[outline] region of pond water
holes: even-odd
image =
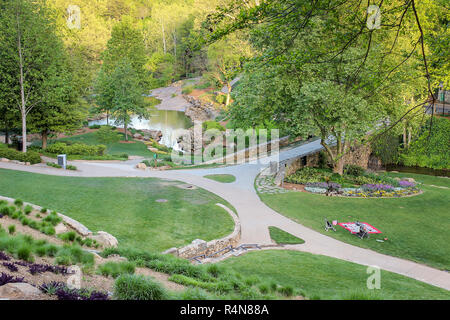
[[[435,169],[420,167],[411,167],[396,165],[387,165],[386,168],[387,171],[395,171],[409,173],[423,174],[426,175],[439,176],[450,177],[450,170],[441,169]]]
[[[160,130],[162,133],[162,137],[160,143],[171,148],[178,149],[177,138],[175,133],[177,129],[186,129],[192,126],[191,120],[183,112],[167,110],[151,110],[149,119],[140,119],[136,116],[132,116],[129,127],[136,129],[141,129]],[[106,125],[106,117],[105,119],[89,121],[89,125]],[[110,117],[109,123],[114,126],[114,119]],[[123,124],[117,127],[123,128]]]

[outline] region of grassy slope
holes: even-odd
[[[174,186],[178,182],[170,182],[147,178],[82,178],[49,176],[9,170],[0,169],[0,195],[17,198],[61,212],[81,222],[93,231],[103,230],[112,234],[117,237],[121,245],[143,249],[160,251],[171,247],[185,245],[198,238],[208,241],[225,236],[233,231],[233,221],[226,211],[214,203],[221,203],[231,206],[220,198],[204,190],[185,190]],[[168,199],[168,203],[156,203],[155,199]]]
[[[450,201],[450,190],[429,186],[429,184],[450,187],[450,179],[410,174],[392,174],[392,176],[405,176],[412,177],[426,184],[423,186],[424,194],[412,197],[398,199],[354,199],[334,197],[328,197],[313,194],[296,192],[274,195],[261,194],[261,199],[274,210],[291,218],[308,227],[348,243],[371,249],[383,253],[412,260],[442,269],[450,270],[450,256],[448,252],[450,236],[448,232],[450,224],[448,205]],[[345,222],[357,220],[370,223],[384,233],[380,235],[372,235],[371,238],[363,241],[338,226],[337,232],[325,232],[323,225],[325,216],[331,221],[336,219],[340,222]],[[388,237],[388,241],[381,243],[374,240]]]
[[[366,285],[368,276],[367,267],[333,258],[301,252],[282,250],[268,250],[251,252],[239,257],[233,257],[220,263],[220,264],[231,268],[245,276],[257,276],[262,280],[268,282],[272,281],[285,286],[289,285],[302,292],[309,298],[332,299],[347,299],[351,298],[362,299],[366,298],[385,299],[450,299],[450,292],[394,273],[381,270],[381,290],[369,290]]]
[[[107,145],[107,154],[111,155],[125,153],[129,155],[141,156],[149,158],[153,158],[153,153],[147,149],[147,146],[143,143],[139,141],[135,141],[135,143],[122,143],[118,142]],[[97,145],[103,143],[97,139],[95,132],[91,132],[84,134],[61,139],[58,141],[64,141],[79,142],[84,143],[90,145]],[[120,134],[122,135],[122,140],[125,140],[124,134]]]
[[[209,179],[223,183],[232,183],[232,182],[236,181],[236,177],[232,175],[228,174],[213,174],[211,175],[205,175],[204,177]]]
[[[278,244],[302,244],[306,241],[295,236],[276,227],[271,226],[269,229],[271,239],[277,243]]]

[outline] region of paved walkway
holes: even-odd
[[[177,180],[192,184],[205,189],[221,197],[234,206],[238,213],[242,229],[242,243],[255,243],[263,245],[272,243],[268,230],[268,226],[275,226],[305,240],[305,244],[288,246],[285,248],[328,256],[368,266],[377,266],[382,269],[404,275],[445,289],[450,290],[450,274],[424,265],[386,255],[344,243],[315,231],[291,220],[269,208],[261,201],[254,188],[255,177],[267,166],[270,160],[284,160],[297,155],[321,149],[320,140],[297,147],[266,159],[245,164],[213,169],[176,170],[166,171],[144,171],[133,168],[139,160],[109,163],[87,162],[74,162],[80,171],[64,171],[48,167],[44,164],[29,166],[23,166],[10,163],[0,163],[0,168],[4,168],[53,175],[92,177],[153,177]],[[201,177],[206,174],[218,174],[220,173],[233,174],[238,179],[233,183],[225,184]]]

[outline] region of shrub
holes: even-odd
[[[39,211],[44,214],[47,213],[48,209],[47,208],[43,208]]]
[[[111,277],[116,278],[119,276],[123,274],[134,274],[135,270],[135,264],[131,262],[108,262],[104,264],[103,264],[98,267],[98,272],[103,275],[106,276],[113,276]]]
[[[57,236],[63,240],[64,241],[68,241],[66,242],[70,241],[72,242],[74,241],[76,237],[76,233],[73,231],[68,231],[70,232],[63,233]]]
[[[67,165],[66,168],[67,170],[71,170],[76,171],[77,169],[77,167],[72,165]]]
[[[24,212],[27,216],[28,215],[33,211],[33,207],[31,205],[27,205],[26,207],[25,205]]]
[[[63,167],[58,164],[51,162],[47,162],[46,165],[52,167],[57,168],[61,168]]]
[[[364,174],[365,172],[364,168],[361,167],[356,165],[347,164],[344,168],[344,174],[355,176],[360,176]]]
[[[281,294],[288,297],[293,295],[294,293],[294,289],[290,286],[282,286],[284,287],[280,287],[278,290]]]
[[[14,234],[16,231],[16,226],[14,225],[10,225],[8,228],[9,235],[10,234]]]
[[[17,254],[18,258],[25,261],[32,261],[33,259],[31,252],[30,246],[28,245],[23,245],[18,249]]]
[[[16,199],[14,202],[14,204],[18,207],[22,207],[23,205],[23,201],[20,199]]]
[[[180,298],[184,300],[206,300],[211,299],[210,295],[204,290],[199,288],[189,288],[182,292],[182,293]]]
[[[106,144],[117,142],[121,139],[121,135],[118,133],[114,127],[103,126],[99,128],[99,129],[95,134],[98,140],[103,143]]]
[[[93,156],[101,156],[105,154],[106,150],[106,145],[89,145],[81,143],[76,143],[69,145],[66,143],[61,142],[57,142],[48,146],[45,150],[46,152],[54,154],[80,155]]]
[[[29,162],[32,164],[40,163],[41,161],[40,154],[34,151],[28,151],[25,153],[16,150],[11,148],[0,148],[0,158],[6,158],[12,160],[17,160],[23,162]]]
[[[149,278],[142,276],[134,275],[130,275],[122,275],[115,280],[114,290],[114,294],[117,299],[122,300],[164,300],[168,298],[168,295],[165,289],[160,284]]]
[[[102,126],[98,124],[94,124],[94,125],[89,126],[89,129],[100,129]]]

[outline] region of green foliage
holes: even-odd
[[[182,89],[182,94],[188,95],[189,94],[193,92],[194,87],[192,86],[187,86]]]
[[[14,234],[16,231],[16,226],[14,225],[10,225],[9,224],[8,229],[9,234]]]
[[[89,145],[80,143],[76,143],[69,145],[65,143],[61,142],[57,142],[50,145],[45,149],[46,152],[54,154],[80,155],[97,156],[101,156],[105,155],[106,149],[106,145]]]
[[[122,275],[115,281],[114,288],[114,295],[116,299],[123,300],[164,300],[168,298],[168,294],[162,285],[150,278],[142,276],[132,275]]]
[[[24,211],[25,215],[29,215],[33,210],[33,207],[30,205],[26,205],[24,209]]]
[[[20,199],[16,199],[15,198],[14,203],[18,208],[21,208],[23,205],[24,204],[22,200]]]
[[[116,130],[114,127],[105,126],[101,126],[97,132],[95,133],[99,141],[104,144],[108,144],[112,143],[117,142],[120,140],[121,136]]]
[[[25,153],[16,150],[11,148],[0,148],[0,157],[2,158],[6,158],[12,160],[17,160],[23,162],[29,162],[32,164],[40,163],[41,159],[39,153],[33,151],[29,151]]]
[[[62,166],[61,166],[56,163],[51,162],[47,162],[46,165],[52,167],[61,169],[59,168],[62,168]]]
[[[383,164],[394,164],[398,162],[400,145],[398,136],[391,132],[387,132],[386,134],[382,135],[377,139],[373,143],[372,141],[371,145],[374,155],[381,160]]]
[[[221,131],[225,131],[225,128],[218,122],[211,120],[207,121],[205,121],[202,123],[202,127],[203,131],[212,130],[216,129],[217,130]]]
[[[73,231],[68,231],[70,232],[63,233],[58,235],[59,238],[64,241],[69,242],[69,241],[71,242],[75,241],[76,235],[77,234]]]
[[[426,167],[436,169],[446,169],[450,168],[450,120],[443,118],[434,118],[430,135],[430,130],[431,122],[429,122],[423,129],[420,135],[416,141],[412,142],[410,147],[405,152],[400,155],[400,162],[407,166],[415,166]]]
[[[361,176],[365,173],[365,169],[357,165],[354,165],[348,164],[344,166],[344,173],[348,175],[351,175],[356,177]]]
[[[108,262],[98,266],[98,273],[104,276],[112,276],[110,277],[116,278],[124,274],[134,274],[135,272],[135,264],[131,262],[123,261],[125,262]]]

